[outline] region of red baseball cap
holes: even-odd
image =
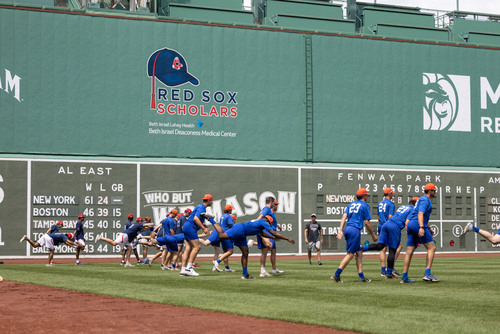
[[[137,217],[136,221],[143,221],[143,218],[141,217]]]
[[[59,224],[63,225],[63,222],[62,221],[58,221],[57,224]]]
[[[224,210],[230,210],[235,209],[229,204],[227,204],[224,208]]]
[[[204,200],[213,200],[213,196],[209,194],[205,194],[203,198],[201,199]]]
[[[184,211],[187,212],[191,213],[193,211],[189,208],[188,208]]]
[[[272,216],[268,215],[267,216],[266,214],[265,219],[266,217],[270,224],[271,223],[273,222],[273,220]]]
[[[412,200],[418,201],[419,199],[420,198],[416,196],[412,198],[414,199]]]
[[[385,195],[387,195],[395,192],[393,190],[392,188],[385,188],[383,192],[384,192]]]
[[[279,205],[280,204],[276,199],[274,203],[275,205]]]
[[[148,216],[146,216],[145,219],[145,221],[149,221],[152,219]]]
[[[128,217],[129,218],[133,218],[134,217],[133,214],[129,214]]]
[[[426,184],[424,189],[427,190],[433,190],[437,191],[437,187],[432,183],[427,183],[429,184]]]
[[[66,233],[66,236],[70,239],[74,238],[72,237],[74,236],[70,233]]]
[[[175,209],[171,210],[170,213],[172,213],[176,215],[178,214],[178,211]]]
[[[81,214],[77,217],[80,218],[84,218],[86,217],[82,214]]]
[[[369,194],[365,188],[361,188],[355,193],[358,195],[369,195]]]

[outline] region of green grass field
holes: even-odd
[[[48,268],[41,264],[33,265],[1,265],[0,274],[7,280],[23,282],[94,293],[237,314],[323,326],[339,329],[371,333],[405,332],[444,333],[495,333],[498,329],[500,268],[499,257],[436,258],[432,273],[442,280],[438,283],[428,283],[421,280],[424,268],[424,259],[413,259],[410,277],[418,281],[413,284],[400,284],[398,280],[384,280],[379,274],[379,259],[364,259],[365,276],[372,279],[372,283],[358,283],[354,260],[346,269],[342,275],[345,284],[336,284],[329,278],[341,260],[325,260],[323,266],[310,266],[304,261],[279,261],[279,266],[285,273],[275,275],[271,278],[241,279],[241,268],[235,256],[231,262],[233,268],[238,269],[236,273],[212,273],[210,262],[202,262],[202,267],[197,269],[201,277],[181,277],[177,272],[161,271],[157,263],[151,268],[144,266],[124,268],[117,264],[89,264],[82,266],[63,264]],[[250,261],[249,272],[258,277],[258,262]],[[400,271],[401,262],[395,267]]]

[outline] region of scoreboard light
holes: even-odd
[[[454,246],[455,243],[454,240],[450,240],[450,243],[449,241],[450,246]]]

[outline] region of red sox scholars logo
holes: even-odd
[[[185,59],[180,53],[175,50],[164,48],[155,51],[149,56],[147,64],[147,74],[151,79],[151,100],[150,109],[155,111],[161,115],[194,116],[198,117],[201,116],[225,118],[236,118],[238,115],[237,101],[236,97],[239,92],[215,90],[217,91],[203,90],[199,91],[190,88],[193,86],[198,86],[200,81],[188,71],[187,63]],[[193,85],[181,88],[175,88],[189,83]],[[160,81],[164,86],[160,85],[156,86],[156,80]],[[204,122],[198,121],[199,125]]]

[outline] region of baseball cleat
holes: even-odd
[[[439,282],[440,280],[431,274],[427,275],[426,274],[423,278],[424,281],[433,282]]]
[[[213,262],[212,260],[213,266],[212,271],[222,272],[222,270],[219,266],[219,264],[215,259]]]
[[[260,277],[271,277],[273,276],[266,271],[260,273]]]
[[[74,264],[76,265],[83,265],[85,264],[79,261]]]
[[[225,268],[225,270],[223,271],[228,272],[236,272],[236,270],[229,268]]]
[[[188,276],[198,277],[200,275],[193,269],[188,269],[187,268],[186,273],[187,271],[186,276]]]
[[[384,278],[389,279],[398,279],[398,276],[396,274],[392,273],[391,275],[387,274],[384,276]]]
[[[187,276],[187,270],[185,268],[181,268],[179,275],[182,276]]]
[[[413,280],[408,278],[406,279],[401,279],[400,283],[415,283],[415,280]]]
[[[322,265],[322,262],[320,261],[318,261],[318,265]]]
[[[149,266],[150,268],[152,266],[152,262],[153,262],[151,258],[147,258],[147,263]]]
[[[471,232],[473,231],[473,227],[474,227],[472,223],[470,221],[469,224],[468,222],[464,228],[463,234],[461,235],[465,235],[467,232]]]
[[[366,278],[358,278],[358,282],[371,282],[371,279],[369,279],[365,277]]]
[[[127,264],[125,264],[124,267],[133,267],[135,266],[129,263]]]
[[[278,269],[274,269],[273,268],[272,273],[284,273],[284,271],[280,270],[277,268]]]
[[[401,276],[394,268],[393,270],[393,274],[395,274],[397,276]]]
[[[25,235],[20,239],[20,243],[21,243],[27,239],[27,235]]]
[[[340,276],[338,276],[332,275],[331,278],[334,282],[339,283],[344,283],[340,278]]]
[[[256,278],[248,274],[243,276],[242,275],[241,279],[253,279]]]

